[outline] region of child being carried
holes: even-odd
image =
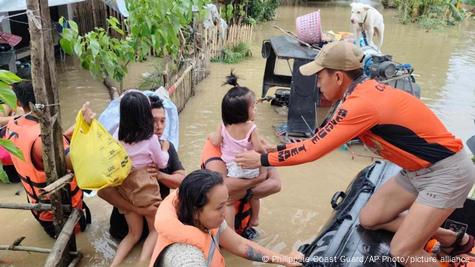
[[[224,96],[221,107],[222,113],[222,123],[214,133],[210,134],[209,139],[216,146],[221,146],[222,158],[226,165],[228,173],[228,177],[234,178],[251,179],[255,178],[260,175],[260,168],[252,169],[243,169],[235,162],[235,156],[240,153],[249,150],[254,150],[260,153],[266,153],[258,133],[254,122],[256,111],[256,101],[254,92],[248,88],[239,86],[237,82],[237,77],[231,72],[225,84],[229,84],[233,86]],[[257,226],[260,202],[258,198],[252,197],[250,201],[252,210],[251,223],[252,226]],[[229,226],[234,225],[234,215],[235,213],[233,205],[227,205],[226,220]]]

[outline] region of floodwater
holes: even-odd
[[[422,98],[442,119],[450,130],[465,142],[475,131],[475,48],[475,23],[470,21],[447,30],[429,32],[414,25],[402,25],[397,22],[395,10],[385,10],[383,14],[385,19],[385,41],[382,50],[401,63],[411,63],[416,71],[418,84],[422,86]],[[295,167],[279,168],[283,186],[282,192],[262,200],[258,243],[276,251],[287,253],[301,244],[312,240],[331,213],[330,199],[334,192],[344,190],[358,171],[371,162],[369,158],[357,157],[353,159],[348,151],[338,149],[318,161]],[[241,84],[254,90],[260,96],[265,59],[260,56],[260,46],[263,40],[281,32],[272,27],[273,23],[291,31],[295,31],[295,18],[320,8],[324,30],[350,31],[348,5],[328,5],[297,7],[282,7],[278,9],[276,20],[256,26],[252,47],[253,57],[237,65],[211,64],[209,77],[198,85],[195,96],[190,100],[180,115],[180,143],[179,154],[187,172],[199,168],[199,155],[207,133],[213,131],[220,122],[220,101],[228,87],[220,87],[225,77],[233,68],[241,79]],[[91,78],[88,72],[79,69],[78,65],[68,60],[58,64],[58,77],[62,110],[63,127],[67,127],[73,123],[77,111],[84,101],[91,101],[92,107],[100,113],[108,102],[108,94],[101,83]],[[93,212],[93,223],[86,232],[77,236],[78,247],[85,255],[80,266],[107,266],[114,255],[117,244],[108,234],[108,217],[111,206],[97,197],[85,199]],[[28,246],[49,247],[54,243],[41,229],[28,211],[0,210],[0,244],[9,244],[19,237],[27,236],[22,245]],[[259,104],[256,121],[260,134],[272,142],[278,143],[271,126],[284,121],[286,117],[278,113],[268,104]],[[0,265],[3,260],[13,266],[43,266],[46,255],[0,251]],[[1,185],[0,202],[24,202],[26,197],[21,185]],[[133,66],[125,87],[133,87],[140,79],[140,73],[154,69],[151,64],[144,63]],[[225,253],[227,266],[250,266],[251,263]],[[136,266],[139,249],[135,249],[124,265]],[[319,110],[319,116],[324,115],[324,110]],[[282,69],[287,67],[286,62]]]

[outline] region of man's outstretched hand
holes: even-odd
[[[261,166],[261,162],[260,160],[261,156],[262,155],[257,152],[252,150],[253,151],[246,151],[236,155],[235,159],[238,165],[243,168],[249,169],[253,168],[257,168]]]

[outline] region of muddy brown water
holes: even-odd
[[[417,74],[417,80],[422,88],[422,98],[441,118],[450,130],[465,141],[475,132],[475,46],[475,22],[469,21],[445,31],[427,31],[416,26],[399,24],[394,10],[384,10],[386,28],[383,51],[394,56],[395,61],[413,64]],[[299,166],[279,168],[283,186],[282,192],[262,200],[258,243],[277,251],[285,253],[314,238],[331,213],[330,199],[335,191],[344,190],[357,172],[372,161],[368,158],[352,158],[348,151],[338,149],[318,161]],[[272,27],[274,23],[286,29],[295,31],[295,18],[320,8],[324,30],[350,31],[349,18],[349,7],[345,5],[322,5],[307,7],[282,7],[278,9],[276,20],[256,26],[252,47],[253,57],[237,65],[211,64],[210,76],[198,85],[195,96],[190,100],[180,115],[180,157],[187,171],[199,168],[199,157],[206,134],[215,129],[220,122],[220,101],[227,88],[219,86],[232,67],[241,78],[241,84],[247,86],[260,95],[265,60],[260,56],[260,47],[262,40],[281,33]],[[101,112],[108,103],[108,95],[101,83],[93,79],[87,71],[81,70],[74,61],[68,60],[57,65],[63,123],[65,127],[73,123],[77,111],[87,99],[96,111]],[[79,266],[107,266],[113,257],[118,243],[108,235],[108,223],[111,206],[97,197],[85,198],[93,213],[93,222],[87,232],[77,235],[78,247],[85,255]],[[23,245],[28,246],[50,247],[53,242],[42,230],[28,211],[0,210],[0,244],[9,244],[21,236],[26,236]],[[275,143],[279,142],[272,131],[272,125],[285,121],[286,117],[278,113],[269,104],[260,104],[256,121],[261,135]],[[0,251],[0,261],[6,261],[5,266],[42,266],[47,256],[42,254]],[[26,195],[20,185],[2,185],[0,187],[0,202],[25,202]],[[124,86],[132,87],[140,81],[140,73],[153,69],[151,62],[133,66]],[[254,264],[225,253],[227,266],[248,266]],[[135,266],[140,249],[136,248],[125,262],[123,266]],[[285,72],[288,66],[279,66]]]

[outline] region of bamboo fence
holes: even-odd
[[[208,52],[211,58],[221,55],[224,48],[230,48],[242,42],[247,43],[252,42],[253,27],[252,25],[243,24],[239,25],[230,25],[223,35],[219,27],[214,27],[210,29],[204,30],[204,35],[205,43],[208,48]]]

